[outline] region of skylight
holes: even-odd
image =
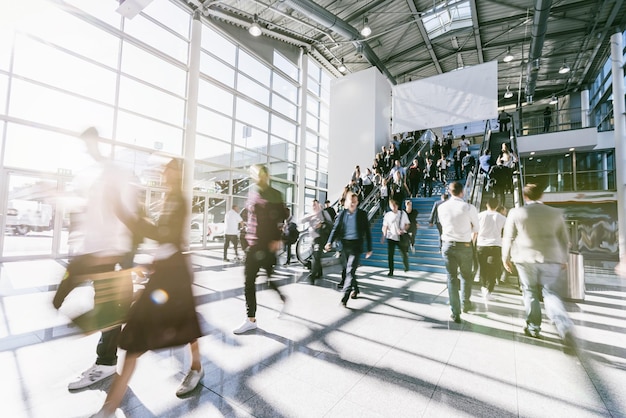
[[[441,3],[423,13],[421,18],[428,35],[431,40],[450,31],[472,26],[471,8],[468,0],[450,0]]]

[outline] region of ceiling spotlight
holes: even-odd
[[[558,103],[558,98],[553,94],[551,99],[549,103],[549,104],[553,105]]]
[[[366,16],[364,19],[364,25],[360,32],[362,36],[367,37],[371,35],[372,31],[368,23],[368,19]]]
[[[507,52],[503,59],[503,62],[507,63],[512,61],[514,58],[514,56],[512,55],[510,47],[507,47]]]
[[[565,74],[570,72],[570,68],[564,60],[563,63],[558,72],[560,73],[558,74]]]
[[[347,69],[344,63],[344,58],[342,58],[339,67],[337,68],[340,72],[344,73]]]
[[[508,84],[505,92],[503,97],[506,99],[508,99],[513,97],[513,93],[510,90]]]
[[[261,35],[262,34],[262,30],[261,26],[257,23],[258,18],[256,14],[254,14],[253,22],[252,24],[248,29],[248,31],[252,36],[257,37]]]

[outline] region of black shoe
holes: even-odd
[[[391,277],[392,275],[393,277],[393,271],[389,271],[387,274],[387,276]]]
[[[540,333],[541,332],[537,330],[531,331],[526,325],[523,330],[525,335],[529,337],[536,338],[541,338]]]
[[[337,284],[337,288],[338,290],[342,290],[344,286],[344,282],[342,281]]]
[[[455,323],[460,324],[461,322],[461,318],[459,314],[452,314],[450,317]]]
[[[309,274],[308,277],[309,283],[312,285],[316,284],[315,283],[315,279],[316,281],[317,276],[313,275],[314,274]]]
[[[353,299],[357,299],[358,295],[361,292],[355,291],[352,292],[350,297]]]
[[[231,261],[227,258],[224,258],[223,261],[225,262],[229,262]]]

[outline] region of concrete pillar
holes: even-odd
[[[626,163],[626,147],[624,142],[626,139],[626,130],[624,89],[623,50],[622,35],[621,31],[611,35],[612,86],[613,95],[614,130],[615,142],[616,175],[618,218],[619,242],[619,248],[620,262],[626,263],[626,217],[625,213]]]
[[[296,195],[297,213],[293,214],[295,219],[300,219],[304,216],[305,208],[306,153],[307,129],[307,113],[308,75],[308,70],[309,58],[305,50],[302,50],[300,67],[301,71],[300,118],[300,140],[298,144],[298,159],[297,188]]]
[[[581,128],[585,128],[589,127],[589,105],[590,107],[589,98],[589,90],[583,90],[580,97],[581,103]]]
[[[183,175],[183,191],[188,202],[192,202],[195,164],[195,149],[197,122],[198,94],[200,71],[201,34],[202,24],[200,18],[200,12],[196,11],[193,16],[192,23],[192,29],[189,52],[189,67],[187,85],[187,100],[185,112],[185,125],[183,145],[184,168]],[[185,241],[188,246],[189,227],[185,228],[186,237]],[[190,205],[188,219],[191,219],[191,203]]]

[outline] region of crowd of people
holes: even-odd
[[[487,210],[480,212],[464,199],[464,187],[460,181],[450,181],[434,168],[433,153],[453,153],[447,137],[439,147],[436,139],[424,162],[419,155],[406,171],[396,158],[377,183],[369,167],[363,177],[357,165],[338,214],[327,202],[312,201],[311,212],[299,221],[307,224],[314,245],[309,284],[324,278],[320,255],[338,244],[340,249],[341,279],[337,285],[342,295],[340,301],[344,307],[360,294],[357,270],[362,256],[370,257],[373,251],[371,227],[367,213],[358,205],[379,184],[388,186],[380,197],[384,210],[381,243],[387,242],[388,277],[394,275],[394,256],[398,248],[405,273],[410,269],[408,254],[414,247],[418,215],[410,199],[420,192],[411,179],[424,183],[424,196],[432,193],[431,183],[436,176],[448,187],[440,202],[434,203],[429,224],[437,227],[440,234],[440,251],[446,266],[448,294],[452,321],[461,324],[461,315],[474,309],[472,291],[475,273],[478,269],[483,301],[487,307],[492,299],[495,285],[505,270],[517,273],[523,291],[526,316],[525,335],[540,338],[542,319],[539,301],[543,298],[547,313],[566,344],[574,345],[573,326],[555,290],[568,253],[568,237],[562,213],[541,203],[542,190],[532,183],[524,187],[525,206],[511,210],[507,217],[497,196],[487,199]],[[70,290],[81,279],[132,268],[135,249],[145,237],[157,242],[144,291],[132,297],[132,281],[121,281],[126,297],[115,303],[117,309],[127,311],[123,319],[104,330],[97,348],[96,363],[68,385],[70,390],[82,389],[115,374],[103,406],[95,417],[111,417],[121,403],[139,359],[146,351],[177,346],[188,346],[191,354],[190,368],[175,394],[185,396],[198,386],[204,375],[198,343],[201,333],[192,292],[193,274],[187,255],[183,254],[189,205],[182,189],[182,161],[170,159],[162,164],[162,179],[168,189],[159,216],[148,219],[140,209],[132,176],[97,152],[98,133],[92,127],[82,135],[95,162],[94,171],[77,191],[83,193],[84,204],[78,218],[84,242],[68,266],[66,275],[53,301],[58,309]],[[237,256],[239,239],[245,252],[243,276],[246,318],[232,333],[242,334],[257,328],[256,278],[260,270],[265,270],[268,284],[285,306],[288,299],[272,279],[286,231],[295,223],[281,193],[270,185],[270,174],[266,166],[257,164],[250,168],[251,187],[243,212],[235,204],[226,214],[224,261],[231,243]],[[480,167],[485,176],[497,178],[496,167],[514,168],[518,158],[504,144],[494,166],[481,156]],[[117,374],[117,347],[127,350],[121,373]],[[460,145],[455,152],[455,161],[463,161],[470,152]],[[393,142],[386,151],[395,156],[395,149],[404,147]],[[245,221],[245,234],[238,235]],[[458,171],[458,180],[464,175]]]

